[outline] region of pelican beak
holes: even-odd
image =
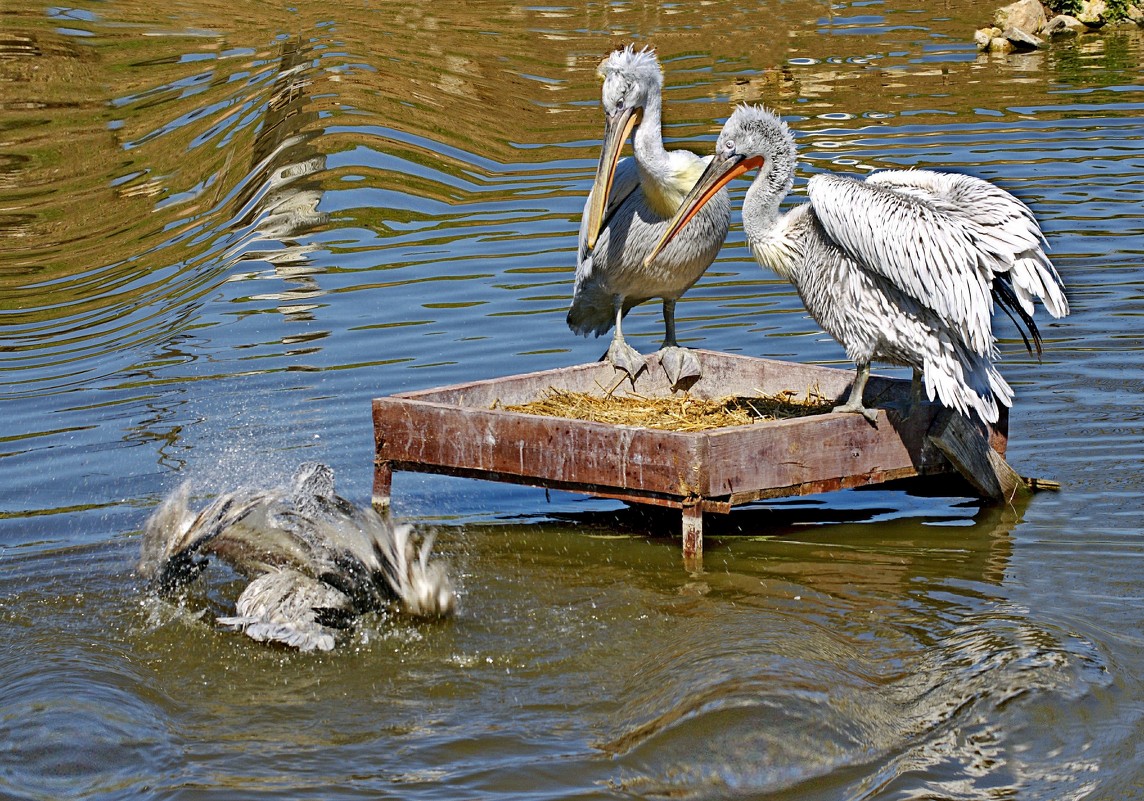
[[[604,214],[611,191],[616,167],[624,144],[633,128],[642,120],[643,108],[636,107],[626,109],[606,118],[604,140],[595,178],[591,191],[591,201],[588,208],[587,231],[587,245],[589,249],[594,248],[604,221]]]
[[[679,232],[718,191],[735,178],[763,164],[763,156],[743,156],[734,154],[729,157],[714,156],[701,176],[683,201],[679,209],[671,219],[656,245],[643,262],[648,267]]]

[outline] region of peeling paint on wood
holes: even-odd
[[[654,354],[635,382],[621,380],[609,363],[596,363],[375,398],[373,405],[375,440],[374,504],[389,504],[393,470],[439,473],[572,491],[627,501],[679,508],[683,514],[683,543],[688,557],[701,553],[703,512],[727,513],[736,505],[762,499],[822,492],[884,482],[914,476],[957,472],[927,434],[942,408],[926,403],[904,417],[895,410],[880,409],[874,425],[858,414],[828,414],[687,433],[615,425],[505,411],[504,406],[531,402],[553,388],[574,392],[657,396],[674,395]],[[778,394],[790,390],[803,397],[809,390],[840,400],[847,394],[855,372],[846,370],[697,350],[704,374],[687,392],[703,398]],[[865,394],[869,405],[908,402],[910,381],[872,376]],[[1003,456],[1007,440],[1007,414],[986,432],[991,449]]]

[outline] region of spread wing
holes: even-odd
[[[341,627],[352,615],[349,600],[344,594],[317,579],[290,569],[275,569],[259,576],[246,587],[236,601],[236,615],[219,617],[218,622],[222,625],[241,630],[254,640],[279,642],[303,651],[319,650],[330,651],[335,645],[335,627]]]
[[[163,502],[145,523],[141,558],[137,569],[142,576],[155,582],[162,591],[170,591],[193,579],[206,565],[199,559],[200,554],[208,552],[219,537],[243,525],[246,520],[265,506],[265,497],[259,493],[241,492],[229,493],[217,499],[196,515],[188,507],[190,484],[186,481]]]
[[[917,170],[877,172],[863,181],[832,175],[815,175],[807,185],[814,211],[829,236],[849,256],[937,313],[974,351],[984,354],[991,350],[992,287],[995,274],[1010,280],[1023,308],[1032,313],[1032,300],[1040,298],[1055,317],[1068,312],[1057,273],[1043,252],[1041,231],[1029,209],[1012,195],[980,179],[957,174]]]

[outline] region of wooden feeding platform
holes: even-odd
[[[872,375],[866,389],[866,404],[880,406],[874,424],[858,414],[829,412],[829,408],[846,397],[855,371],[697,350],[703,375],[685,391],[672,390],[655,354],[634,382],[603,362],[397,394],[374,399],[375,465],[373,504],[389,505],[394,470],[435,473],[536,486],[682,510],[683,553],[690,558],[701,554],[704,513],[728,514],[734,506],[760,500],[876,484],[915,476],[961,473],[983,497],[1005,498],[1025,486],[1002,459],[1007,441],[1007,416],[992,426],[972,422],[935,404],[924,403],[906,413],[883,407],[896,403],[907,409],[911,382]],[[681,431],[552,416],[509,409],[551,397],[555,393],[581,393],[602,398],[671,398],[705,400],[818,395],[829,405],[819,414],[689,431]]]

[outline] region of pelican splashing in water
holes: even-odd
[[[847,402],[834,410],[861,413],[873,421],[876,412],[863,406],[863,393],[872,360],[913,367],[915,401],[923,383],[929,399],[991,423],[999,419],[999,404],[1012,405],[1013,391],[992,362],[999,355],[990,324],[995,303],[1028,331],[1021,336],[1041,351],[1041,337],[1032,317],[1036,299],[1056,318],[1069,313],[1059,276],[1042,249],[1043,235],[1031,211],[1019,199],[983,180],[965,175],[914,169],[875,172],[862,181],[829,174],[814,175],[808,182],[809,203],[780,214],[779,205],[792,187],[797,157],[793,136],[778,116],[763,107],[739,106],[724,125],[712,160],[649,258],[689,224],[688,220],[733,178],[755,168],[760,171],[746,193],[742,214],[748,241],[756,260],[792,282],[813,318],[844,347],[858,369]]]
[[[169,594],[191,582],[206,568],[209,556],[220,558],[251,581],[237,598],[234,616],[219,617],[219,623],[241,630],[255,640],[279,642],[305,651],[333,649],[338,631],[349,627],[357,616],[395,602],[407,614],[425,617],[445,616],[455,609],[455,594],[442,564],[429,561],[433,537],[417,540],[411,526],[394,524],[369,507],[359,507],[334,494],[333,470],[320,463],[302,464],[289,487],[269,490],[242,489],[222,495],[196,514],[188,506],[190,486],[186,482],[161,503],[145,524],[138,572],[162,594]]]

